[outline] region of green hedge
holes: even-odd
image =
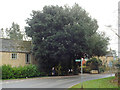
[[[2,79],[10,79],[23,78],[36,77],[40,76],[43,74],[39,72],[37,66],[33,65],[29,65],[22,67],[23,66],[17,67],[12,67],[9,65],[3,65],[2,68]]]

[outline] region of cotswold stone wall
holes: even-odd
[[[2,66],[4,64],[9,65],[7,64],[14,66],[12,67],[17,66],[17,67],[20,66],[24,66],[26,64],[25,59],[25,53],[16,53],[17,55],[17,59],[12,59],[12,52],[0,52],[2,55]]]
[[[1,58],[0,59],[1,63],[0,61],[0,66],[5,64],[8,65],[8,64],[14,67],[16,66],[16,67],[20,66],[24,66],[29,64],[26,64],[26,53],[16,53],[17,55],[17,59],[12,59],[12,53],[14,52],[0,52]],[[30,55],[30,64],[36,64],[36,62],[37,61],[33,60],[34,59],[32,55]]]

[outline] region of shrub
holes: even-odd
[[[40,74],[37,67],[34,65],[27,65],[29,66],[24,66],[24,68],[23,72],[26,77],[33,77],[40,76]]]
[[[3,65],[2,68],[2,79],[8,79],[13,78],[14,74],[13,73],[13,68],[9,65]]]
[[[12,67],[9,65],[3,65],[2,68],[2,79],[6,79],[17,78],[24,78],[29,77],[27,78],[32,77],[37,77],[41,75],[41,74],[38,70],[37,66],[33,65],[29,65],[22,67],[23,66],[16,67]]]

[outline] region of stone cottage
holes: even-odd
[[[0,66],[5,64],[8,65],[8,64],[14,67],[14,66],[18,67],[19,66],[24,66],[30,64],[36,64],[35,60],[31,53],[31,41],[23,41],[19,40],[18,42],[18,40],[14,40],[6,39],[1,38],[0,41]]]

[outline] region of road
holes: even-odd
[[[2,81],[2,83],[0,83],[1,84],[2,84],[2,88],[67,88],[71,87],[71,86],[84,81],[96,79],[103,78],[111,76],[111,74],[84,74],[84,76],[83,74],[81,78],[81,75],[71,76],[56,76],[52,77],[36,78],[28,79],[12,80],[6,80]]]

